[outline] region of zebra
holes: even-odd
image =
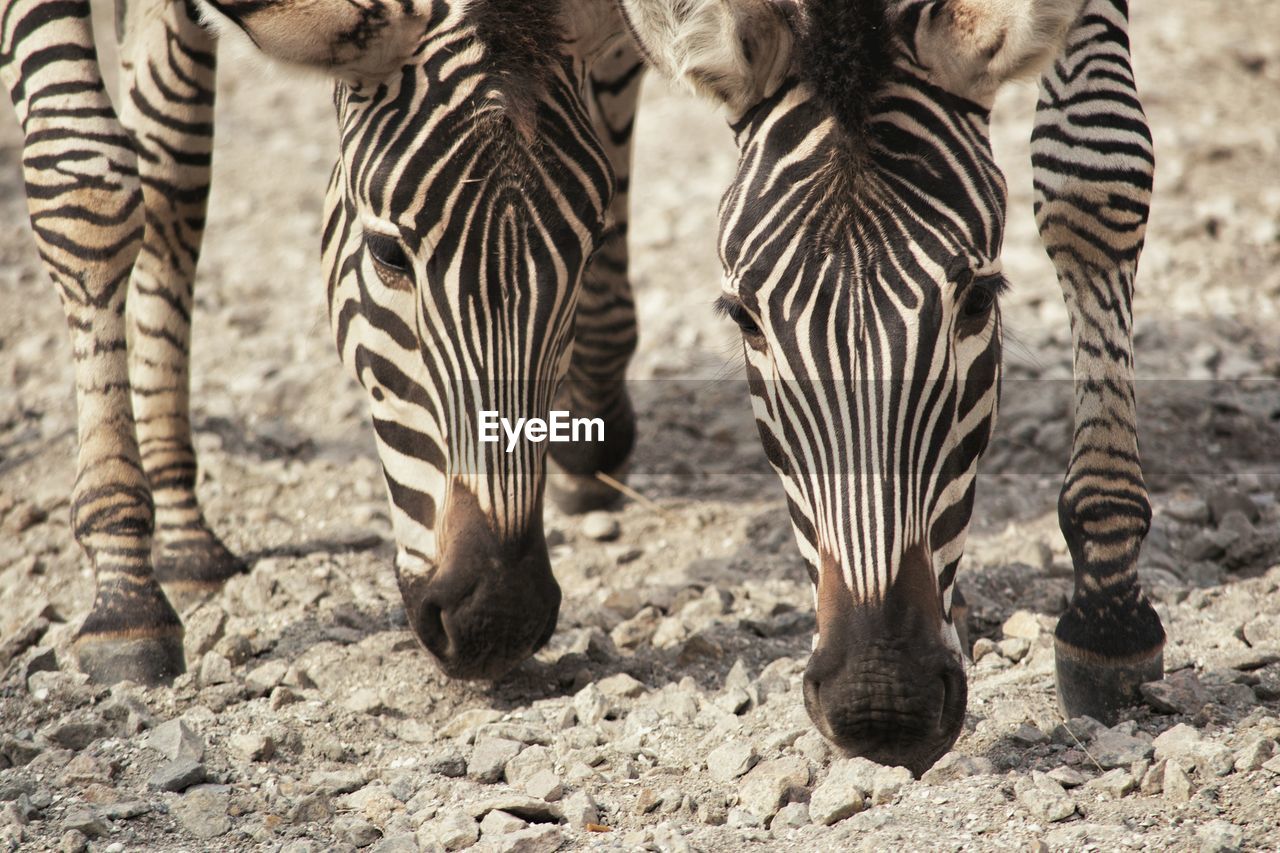
[[[79,666],[97,681],[166,682],[184,670],[182,623],[170,599],[192,602],[248,568],[215,535],[197,501],[187,373],[193,295],[210,179],[217,39],[242,33],[265,55],[331,75],[341,145],[326,197],[321,251],[333,337],[345,366],[365,388],[392,512],[396,572],[410,626],[447,675],[494,679],[534,653],[555,630],[560,600],[541,523],[544,492],[572,513],[603,506],[618,494],[594,475],[625,478],[636,419],[622,378],[637,340],[626,243],[632,117],[644,68],[611,1],[527,3],[520,0],[291,0],[135,1],[116,6],[124,95],[118,115],[104,86],[86,0],[8,0],[0,11],[0,71],[24,133],[23,169],[36,247],[61,296],[76,361],[79,455],[71,505],[74,535],[95,568],[96,598],[73,643]],[[546,445],[481,443],[476,434],[479,413],[545,418],[552,405],[605,424],[604,440],[553,444],[550,487]]]
[[[783,482],[795,537],[813,582],[818,629],[802,683],[806,707],[817,728],[844,751],[922,773],[953,745],[963,724],[967,693],[959,628],[966,608],[954,583],[973,507],[977,467],[995,424],[1001,376],[1000,294],[1008,285],[999,263],[1007,190],[988,143],[994,94],[1009,79],[1039,76],[1040,90],[1031,145],[1037,226],[1061,284],[1071,320],[1075,382],[1073,447],[1057,507],[1074,565],[1075,592],[1055,631],[1056,681],[1063,713],[1114,721],[1141,683],[1162,678],[1163,626],[1138,584],[1135,561],[1152,517],[1136,440],[1131,301],[1153,179],[1153,149],[1130,64],[1125,0],[621,0],[629,25],[653,68],[724,105],[738,149],[737,173],[721,202],[719,252],[724,271],[720,308],[740,329],[756,424],[769,460]]]
[[[199,595],[246,568],[212,532],[197,503],[186,378],[192,291],[208,189],[216,36],[198,21],[247,36],[264,54],[334,76],[340,148],[327,196],[321,253],[333,332],[342,361],[366,390],[393,515],[397,573],[410,628],[449,676],[494,679],[533,653],[553,632],[559,601],[540,520],[544,491],[572,511],[599,505],[610,496],[593,475],[624,476],[636,430],[622,377],[636,341],[625,244],[632,118],[645,63],[726,103],[743,160],[722,206],[723,308],[742,330],[755,412],[766,454],[782,476],[801,553],[814,580],[819,626],[804,688],[817,728],[845,750],[923,771],[954,741],[965,706],[953,580],[971,510],[975,466],[994,420],[999,373],[998,259],[1004,188],[986,143],[986,116],[997,85],[1063,55],[1045,76],[1037,167],[1042,227],[1078,328],[1077,444],[1061,506],[1080,581],[1058,640],[1061,697],[1111,708],[1158,659],[1158,644],[1131,644],[1098,617],[1150,609],[1138,591],[1131,561],[1145,527],[1118,545],[1116,506],[1142,493],[1133,425],[1127,314],[1145,210],[1141,167],[1122,174],[1104,197],[1063,163],[1111,155],[1117,124],[1060,142],[1076,104],[1128,107],[1144,129],[1128,70],[1124,6],[1105,0],[1057,0],[860,2],[747,0],[354,0],[207,0],[205,6],[145,0],[118,15],[127,93],[118,119],[101,79],[85,0],[10,0],[0,18],[0,70],[26,134],[23,165],[37,247],[62,297],[75,352],[80,450],[72,507],[74,534],[94,564],[98,594],[75,640],[79,665],[97,680],[167,681],[183,668],[181,623],[166,595]],[[605,443],[551,447],[522,445],[512,454],[476,441],[476,410],[539,416],[556,404],[605,420]],[[844,343],[794,335],[796,305],[808,316],[872,331],[896,313],[904,321],[886,351],[845,330]],[[941,369],[923,357],[921,327],[961,316],[972,332]],[[891,398],[901,417],[855,435],[883,405],[860,373],[871,361],[910,393]],[[859,326],[842,292],[857,280],[879,315]],[[889,454],[909,488],[863,474]],[[874,200],[881,214],[856,239],[847,229]],[[893,284],[933,301],[931,310],[894,301]],[[870,258],[885,258],[895,275],[864,276]],[[1097,61],[1109,72],[1083,83],[1077,68]],[[927,529],[934,540],[905,542],[902,531]],[[1095,16],[1113,22],[1097,41]]]

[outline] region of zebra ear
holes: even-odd
[[[222,35],[232,25],[245,33],[257,48],[272,58],[353,79],[385,76],[404,63],[425,31],[433,0],[197,0],[207,12],[205,21]]]
[[[697,92],[722,102],[737,116],[776,90],[790,69],[794,37],[788,16],[794,4],[789,0],[620,0],[621,8],[649,63],[670,79],[679,80]]]
[[[919,63],[927,68],[935,83],[954,94],[988,105],[1002,84],[1010,80],[1036,76],[1061,54],[1072,25],[1081,13],[1084,0],[929,0],[923,3],[909,3],[898,25]]]

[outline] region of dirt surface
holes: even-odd
[[[713,111],[651,79],[640,118],[632,235],[642,343],[633,369],[642,429],[632,482],[649,500],[591,520],[547,514],[553,563],[566,598],[551,647],[497,686],[447,682],[408,632],[392,575],[390,527],[362,395],[333,355],[318,269],[319,208],[335,145],[327,84],[223,55],[215,185],[197,300],[193,399],[205,508],[216,529],[255,569],[186,616],[190,672],[170,688],[92,688],[76,673],[66,646],[92,598],[92,578],[67,526],[75,452],[72,367],[59,305],[31,249],[20,179],[20,139],[9,110],[0,118],[0,849],[352,849],[579,849],[1275,849],[1280,846],[1280,437],[1280,184],[1280,6],[1268,1],[1137,4],[1133,29],[1138,77],[1158,145],[1157,195],[1135,304],[1143,450],[1157,515],[1140,566],[1169,634],[1166,683],[1115,730],[1060,719],[1054,699],[1050,628],[1070,589],[1070,565],[1053,510],[1070,437],[1070,336],[1060,296],[1033,229],[1026,147],[1034,89],[1024,85],[1000,101],[994,135],[1010,184],[1005,394],[998,440],[984,462],[974,528],[960,580],[973,606],[976,645],[966,726],[954,752],[920,782],[861,762],[834,761],[805,716],[798,687],[813,629],[812,601],[777,486],[755,438],[733,333],[709,308],[719,289],[713,215],[734,163],[729,135]]]

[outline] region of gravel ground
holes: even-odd
[[[1011,184],[1007,381],[999,437],[986,459],[962,585],[972,604],[975,648],[967,723],[954,752],[918,782],[896,769],[833,758],[803,712],[799,684],[814,624],[810,591],[793,544],[779,487],[761,459],[731,332],[708,308],[718,292],[713,211],[734,163],[728,133],[712,111],[651,80],[640,120],[632,245],[643,341],[634,368],[642,426],[633,484],[650,499],[606,515],[570,518],[548,511],[548,538],[565,601],[552,645],[499,685],[445,682],[408,632],[390,567],[391,535],[361,392],[342,373],[329,338],[316,260],[320,202],[335,144],[326,84],[224,56],[215,188],[198,298],[194,404],[205,507],[216,528],[255,568],[186,615],[189,670],[172,688],[87,686],[66,647],[92,596],[92,578],[67,526],[75,450],[71,362],[57,299],[39,269],[25,225],[18,135],[9,111],[0,111],[0,731],[0,849],[452,850],[655,849],[1275,849],[1280,846],[1280,425],[1280,186],[1280,6],[1266,0],[1172,0],[1135,9],[1136,66],[1159,148],[1157,194],[1136,304],[1143,447],[1157,516],[1139,565],[1170,635],[1165,683],[1149,688],[1131,720],[1112,729],[1058,716],[1053,693],[1051,630],[1072,581],[1053,507],[1070,440],[1070,338],[1061,299],[1034,233],[1025,145],[1034,88],[1011,91],[998,108],[995,138]]]

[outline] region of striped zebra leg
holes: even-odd
[[[1055,630],[1059,703],[1068,717],[1086,714],[1112,722],[1120,709],[1132,703],[1139,683],[1161,678],[1164,632],[1158,616],[1138,586],[1136,560],[1152,516],[1138,454],[1132,339],[1131,306],[1135,274],[1145,232],[1154,166],[1152,141],[1136,91],[1129,59],[1127,0],[1089,0],[1071,35],[1064,56],[1042,78],[1032,146],[1037,221],[1044,244],[1055,265],[1071,318],[1075,383],[1075,425],[1073,449],[1059,501],[1060,524],[1072,554],[1076,579],[1073,599]]]
[[[547,485],[552,498],[563,511],[577,513],[605,506],[619,498],[617,492],[594,477],[598,471],[623,480],[635,438],[635,416],[625,384],[625,371],[637,344],[635,308],[628,273],[629,188],[634,120],[645,67],[629,38],[592,67],[587,100],[595,130],[614,170],[616,189],[610,209],[611,226],[585,274],[575,314],[575,338],[570,368],[555,408],[571,410],[575,417],[601,418],[605,423],[604,442],[552,443],[549,452],[558,469],[549,476]]]
[[[209,529],[195,497],[196,467],[189,411],[189,357],[193,287],[203,233],[209,187],[214,124],[215,44],[212,36],[196,23],[188,3],[159,0],[131,0],[121,44],[124,77],[121,119],[134,135],[146,212],[146,227],[142,247],[133,271],[129,301],[131,378],[134,410],[142,461],[152,489],[156,520],[154,559],[156,576],[178,605],[215,588],[246,568]]]
[[[96,680],[167,681],[183,670],[182,624],[153,576],[150,554],[154,521],[152,498],[141,463],[130,400],[124,312],[128,280],[142,241],[144,214],[134,146],[117,119],[101,77],[87,0],[10,0],[0,11],[0,75],[11,95],[24,134],[23,167],[31,221],[39,253],[61,296],[75,359],[79,449],[71,507],[73,534],[94,564],[96,599],[74,642],[80,666]]]

